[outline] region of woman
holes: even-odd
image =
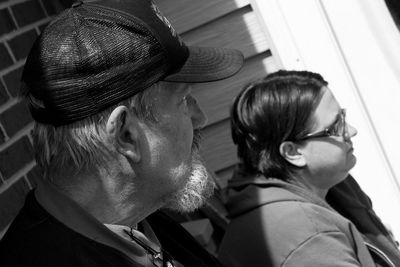
[[[219,256],[222,262],[229,266],[310,266],[395,266],[394,262],[399,262],[400,255],[388,233],[378,221],[385,246],[389,247],[391,259],[377,246],[365,243],[366,236],[360,233],[354,223],[340,214],[326,202],[328,191],[340,183],[351,183],[357,185],[351,177],[347,179],[349,170],[354,167],[356,160],[351,139],[358,133],[355,128],[346,123],[346,112],[339,104],[324,80],[319,74],[303,71],[279,71],[247,86],[235,99],[231,112],[232,137],[238,148],[238,155],[241,161],[239,170],[230,184],[233,193],[227,206],[232,218],[220,247]],[[367,214],[365,221],[371,220],[371,215]],[[359,195],[354,194],[356,200],[362,199]]]

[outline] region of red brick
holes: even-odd
[[[6,33],[8,33],[16,29],[16,27],[8,10],[9,9],[1,9],[0,12],[0,36]]]
[[[21,67],[3,76],[4,80],[4,81],[9,93],[11,94],[11,96],[15,97],[19,96],[21,82],[21,78],[23,69],[23,67]]]
[[[36,31],[34,30],[30,30],[19,35],[8,41],[8,43],[17,61],[25,58],[28,54],[33,44],[37,37]]]
[[[49,23],[45,23],[43,24],[38,27],[40,32],[42,32],[48,24]]]
[[[2,82],[0,80],[0,105],[1,105],[8,101],[9,99],[8,93],[6,91],[4,87]]]
[[[30,114],[29,110],[25,101],[21,101],[16,104],[10,108],[9,108],[2,113],[0,115],[0,121],[9,137],[11,137],[15,134],[25,126],[32,121],[32,118]]]
[[[22,27],[37,21],[46,17],[44,12],[41,6],[37,0],[33,0],[33,1],[22,2],[11,7],[12,10],[15,18],[19,27]]]
[[[0,127],[0,145],[4,143],[5,141],[5,136],[2,129]]]
[[[27,177],[32,187],[36,187],[37,185],[37,181],[42,178],[42,173],[40,167],[36,165],[27,175]]]
[[[60,12],[65,8],[61,2],[60,1],[52,0],[42,0],[42,2],[45,8],[48,15],[54,15]]]
[[[20,139],[9,147],[2,151],[0,151],[0,171],[4,179],[8,179],[20,169],[24,167],[27,164],[33,161],[33,149],[30,143],[28,138],[25,136]]]
[[[7,67],[11,66],[13,63],[13,61],[8,51],[3,43],[0,43],[0,70],[5,69]]]
[[[0,194],[0,229],[5,228],[14,218],[18,213],[24,203],[25,197],[29,189],[27,184],[22,178],[14,184],[4,192]]]

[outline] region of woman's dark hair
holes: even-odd
[[[241,161],[241,166],[246,173],[261,173],[267,177],[275,177],[284,180],[290,179],[293,166],[284,159],[279,152],[279,148],[282,142],[290,140],[295,140],[304,136],[310,131],[310,119],[322,96],[322,88],[328,84],[320,74],[304,71],[290,71],[280,70],[246,86],[235,99],[231,111],[231,122],[232,138],[238,149],[238,156]]]

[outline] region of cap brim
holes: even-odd
[[[163,78],[163,81],[195,83],[216,81],[230,77],[239,71],[243,64],[244,59],[242,54],[240,51],[233,49],[209,47],[203,47],[189,46],[189,56],[185,63],[179,71]]]

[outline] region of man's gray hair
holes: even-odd
[[[74,170],[77,173],[81,171],[87,170],[92,167],[104,166],[116,152],[105,145],[106,137],[105,131],[108,118],[114,109],[120,105],[126,105],[140,120],[150,122],[156,122],[155,114],[149,98],[149,93],[153,88],[153,86],[137,94],[132,97],[97,114],[71,124],[56,127],[49,125],[36,122],[32,134],[36,160],[38,165],[43,171],[45,179],[51,179],[55,175],[62,175],[62,172]]]

